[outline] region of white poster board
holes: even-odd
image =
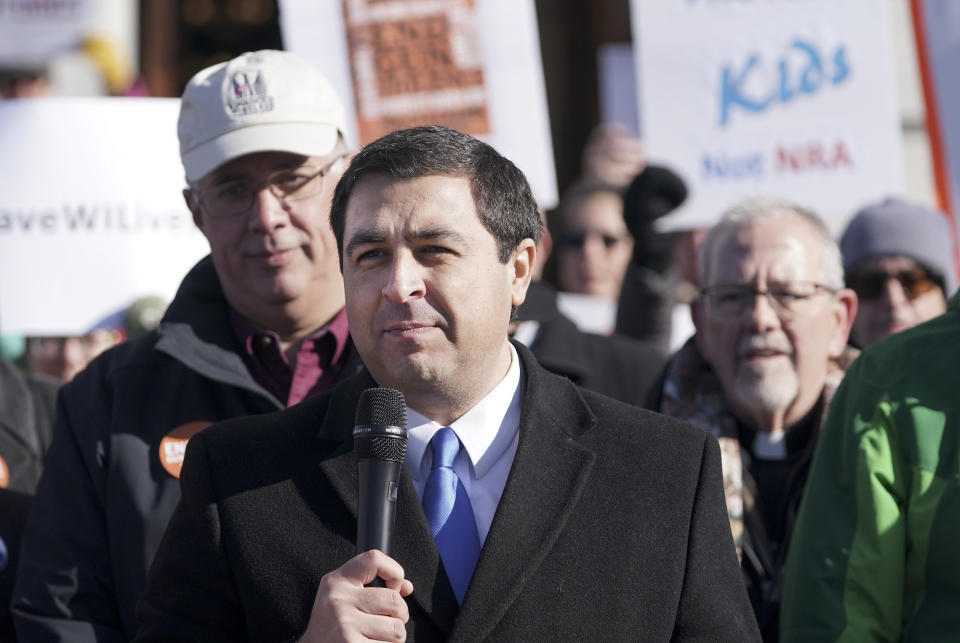
[[[440,124],[455,127],[487,142],[512,161],[526,174],[538,202],[548,210],[557,203],[557,189],[534,3],[527,0],[279,0],[280,18],[285,48],[307,58],[329,78],[348,108],[351,143],[362,145],[391,129],[418,124]]]
[[[670,167],[683,176],[690,188],[690,199],[663,223],[673,229],[710,225],[728,205],[747,196],[768,195],[788,199],[813,209],[837,232],[862,204],[903,190],[900,138],[888,3],[869,0],[631,0],[632,20],[637,59],[640,126],[650,160]]]
[[[0,260],[0,332],[33,335],[74,335],[86,332],[104,318],[128,306],[138,297],[157,294],[169,301],[189,268],[210,250],[203,236],[196,230],[182,197],[184,182],[175,126],[180,102],[175,99],[118,98],[85,98],[81,99],[35,99],[0,102]]]

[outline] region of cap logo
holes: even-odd
[[[232,94],[228,97],[227,106],[233,116],[237,116],[272,111],[274,107],[274,98],[267,95],[266,85],[259,70],[236,71],[231,78]]]

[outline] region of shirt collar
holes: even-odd
[[[325,328],[318,331],[318,335],[328,331],[334,337],[335,343],[335,349],[331,359],[331,363],[338,363],[343,355],[349,336],[349,330],[346,311],[344,307],[331,321]]]
[[[254,323],[231,307],[229,311],[230,322],[235,335],[243,349],[245,355],[255,359],[255,338],[259,336],[267,336],[272,338],[279,347],[280,338],[278,334],[271,330],[258,328]],[[345,307],[326,325],[304,339],[316,339],[328,333],[334,338],[335,347],[329,360],[333,364],[338,363],[344,352],[349,336],[349,331]]]
[[[475,479],[481,479],[511,444],[518,430],[521,406],[521,370],[518,356],[514,347],[509,344],[511,364],[506,375],[491,391],[466,413],[450,425],[458,437],[468,457]],[[428,446],[435,432],[444,426],[408,407],[408,437],[406,462],[411,476],[416,480],[425,479],[429,474],[432,458]]]

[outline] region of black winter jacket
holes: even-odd
[[[53,440],[25,534],[13,606],[15,621],[21,641],[129,641],[136,633],[135,604],[144,587],[147,572],[168,521],[180,497],[177,457],[182,455],[185,443],[178,439],[219,420],[280,410],[284,405],[253,380],[244,363],[229,320],[229,308],[209,256],[188,273],[157,331],[107,351],[64,387],[59,398]],[[337,380],[358,371],[362,365],[351,343],[347,348]]]

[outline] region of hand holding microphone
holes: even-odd
[[[401,392],[386,388],[370,388],[362,393],[358,404],[353,435],[358,471],[358,508],[357,555],[324,576],[318,588],[307,629],[300,641],[346,640],[357,634],[374,640],[403,641],[407,638],[404,624],[410,618],[405,601],[396,599],[396,593],[405,598],[413,592],[412,583],[405,578],[403,568],[389,556],[393,535],[399,479],[405,456],[407,435],[405,398]]]

